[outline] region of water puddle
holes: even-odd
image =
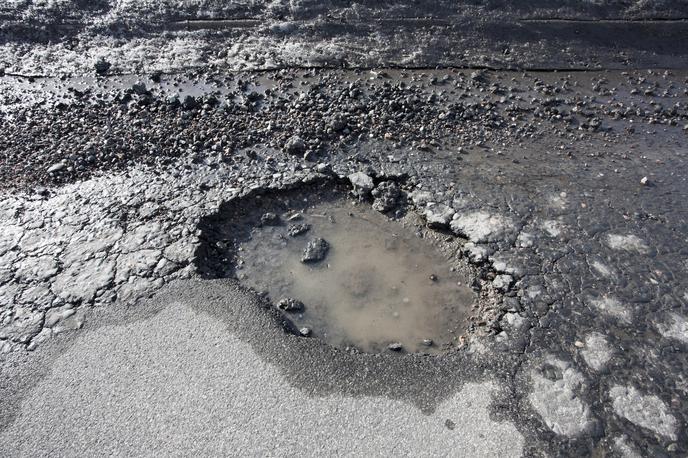
[[[476,299],[472,290],[466,286],[467,276],[450,267],[450,263],[429,241],[419,238],[413,230],[371,209],[369,205],[338,198],[308,206],[302,200],[297,211],[292,204],[289,210],[262,213],[259,224],[235,247],[235,274],[242,283],[268,295],[271,300],[303,335],[317,337],[337,347],[353,347],[365,352],[402,351],[434,354],[446,351],[458,344],[459,335],[466,329],[466,317]]]

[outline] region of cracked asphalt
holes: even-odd
[[[547,26],[514,36],[508,54],[496,29],[476,27],[449,33],[431,6],[420,12],[400,1],[387,12],[404,20],[405,38],[382,49],[387,22],[373,40],[354,27],[341,31],[332,21],[360,22],[361,8],[382,15],[384,8],[366,4],[307,13],[310,2],[272,2],[268,10],[255,1],[233,10],[198,1],[196,9],[143,20],[138,9],[115,2],[95,2],[91,10],[53,1],[3,7],[0,85],[0,189],[0,454],[4,456],[163,455],[262,455],[685,456],[688,451],[688,358],[688,205],[685,200],[688,122],[685,53],[667,45],[681,29],[684,4],[664,7],[657,2],[560,2],[541,9],[493,11],[488,6],[456,5],[450,24],[476,17],[502,26],[516,16],[548,21]],[[310,196],[336,185],[393,216],[397,210],[409,213],[420,237],[444,237],[460,246],[456,262],[472,274],[481,298],[466,336],[448,355],[430,357],[389,352],[373,355],[333,348],[316,339],[294,336],[275,307],[255,292],[241,288],[229,269],[232,239],[216,237],[228,207],[247,208],[269,195]],[[610,35],[610,23],[634,35],[633,22],[666,22],[663,34],[623,49],[547,31],[559,20],[583,22],[602,38]],[[484,43],[470,52],[441,53],[454,33],[466,33],[458,43]],[[235,37],[233,58],[213,55],[207,48]],[[171,31],[160,25],[195,18],[207,22]],[[392,183],[401,194],[391,209],[380,203]],[[294,51],[315,44],[328,50],[317,59]],[[151,47],[162,40],[177,47],[174,55]],[[482,52],[493,69],[463,68],[479,61]],[[96,76],[98,58],[113,68]],[[566,58],[552,50],[569,41]],[[545,65],[564,71],[522,70]],[[233,18],[250,21],[238,32]],[[129,37],[112,25],[129,24]],[[27,32],[21,18],[36,26]]]

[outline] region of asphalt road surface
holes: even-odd
[[[0,456],[213,455],[687,456],[688,452],[688,250],[688,88],[685,2],[556,0],[525,7],[508,2],[311,2],[168,2],[4,2],[0,12]],[[375,354],[327,345],[317,334],[302,337],[271,298],[238,285],[239,243],[260,225],[273,224],[286,235],[296,207],[327,193],[371,206],[415,234],[466,279],[476,299],[461,332],[439,356],[415,355],[395,346]]]
[[[100,321],[97,328],[87,329],[61,351],[48,356],[49,349],[36,351],[34,359],[55,358],[33,387],[20,388],[21,404],[16,406],[15,419],[0,437],[5,456],[59,456],[90,455],[138,456],[241,455],[264,456],[310,455],[521,456],[524,439],[511,422],[491,419],[489,412],[493,392],[501,387],[490,380],[467,383],[440,403],[431,413],[425,413],[409,402],[376,396],[352,396],[335,392],[324,395],[311,395],[309,388],[292,385],[278,365],[266,361],[234,329],[251,316],[239,317],[238,309],[247,312],[253,305],[251,296],[226,283],[207,285],[196,282],[181,284],[131,313],[137,318],[112,316]],[[264,344],[279,358],[280,349],[294,339],[274,331],[263,334]],[[301,371],[322,372],[321,366],[333,364],[330,358],[320,360],[306,356],[295,362]],[[237,310],[230,319],[219,320],[207,309],[218,311],[228,307]]]

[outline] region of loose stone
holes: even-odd
[[[323,260],[326,256],[329,250],[329,243],[321,238],[315,238],[310,240],[305,248],[301,261],[305,263],[314,263]]]
[[[453,216],[454,216],[455,212],[452,208],[445,205],[439,204],[440,205],[435,205],[429,208],[425,211],[426,222],[428,227],[432,229],[444,229],[448,228]]]
[[[288,229],[288,233],[291,237],[295,237],[302,234],[306,232],[310,229],[310,225],[306,224],[292,224],[294,225],[290,225]]]
[[[397,342],[395,343],[389,344],[388,347],[389,350],[397,352],[402,350],[403,348],[402,344]]]
[[[304,141],[298,136],[293,136],[285,143],[285,149],[287,153],[294,155],[303,155],[306,151],[306,146]]]
[[[279,223],[279,216],[274,213],[270,212],[267,212],[261,216],[261,224],[265,226],[271,226],[278,225]]]
[[[360,197],[365,197],[372,190],[374,186],[373,179],[369,176],[361,172],[357,172],[352,174],[348,175],[348,179],[349,179],[354,188],[354,193]]]
[[[373,208],[377,211],[384,213],[394,209],[397,205],[401,193],[397,184],[391,181],[387,181],[379,184],[371,193],[375,199],[373,203]]]
[[[281,310],[288,312],[296,312],[304,310],[304,304],[300,301],[296,299],[292,298],[283,298],[277,303],[277,307]]]

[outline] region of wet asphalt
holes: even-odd
[[[384,356],[347,356],[314,340],[287,335],[274,325],[273,316],[231,280],[182,281],[160,292],[155,298],[132,307],[95,311],[84,330],[67,341],[44,346],[31,355],[17,354],[4,364],[3,376],[15,379],[32,377],[31,384],[18,384],[10,391],[3,385],[3,420],[12,419],[0,435],[4,456],[139,456],[238,455],[285,456],[297,453],[309,455],[447,455],[520,456],[524,439],[512,422],[494,420],[490,415],[494,394],[505,389],[491,379],[470,380],[450,373],[431,358]],[[433,368],[444,373],[446,386],[440,387],[426,375]],[[416,403],[427,402],[425,412]]]
[[[305,1],[246,10],[219,9],[217,17],[253,17],[257,22],[186,23],[170,32],[170,22],[197,18],[198,10],[152,17],[149,1],[124,10],[99,1],[64,18],[48,4],[2,6],[0,63],[0,148],[5,156],[0,173],[0,455],[14,456],[251,454],[258,455],[684,456],[688,451],[688,362],[687,139],[688,127],[685,50],[676,45],[684,34],[685,5],[559,1],[532,12],[496,1],[480,6],[437,3],[417,10],[401,1],[385,10],[370,2],[337,10]],[[466,341],[455,351],[436,357],[391,353],[369,354],[333,348],[315,338],[295,337],[272,304],[239,286],[232,277],[231,243],[242,231],[227,232],[227,207],[252,208],[263,195],[290,192],[306,197],[335,182],[353,199],[353,172],[380,192],[394,182],[403,193],[395,208],[417,215],[420,236],[439,208],[452,210],[436,233],[459,247],[458,258],[481,292]],[[115,47],[112,29],[124,23],[130,27]],[[369,190],[362,194],[364,202],[376,204]],[[381,23],[374,34],[368,16]],[[436,17],[451,6],[449,18]]]

